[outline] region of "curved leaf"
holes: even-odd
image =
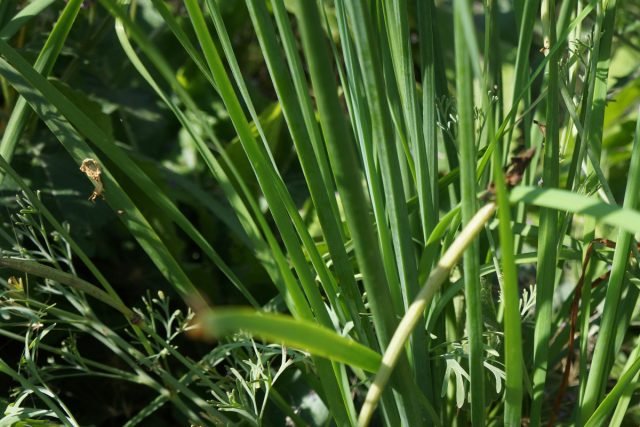
[[[634,210],[603,202],[596,198],[577,194],[565,190],[553,189],[546,189],[524,186],[514,188],[511,192],[509,200],[513,203],[523,202],[542,207],[546,207],[569,212],[586,215],[593,217],[597,220],[633,233],[640,233],[640,212]]]
[[[637,358],[628,370],[620,378],[614,387],[604,399],[586,423],[586,427],[590,427],[604,425],[609,415],[628,386],[631,382],[636,374],[640,371],[640,358]]]
[[[205,336],[223,337],[239,330],[247,331],[266,340],[306,351],[314,355],[324,357],[333,361],[341,362],[373,372],[379,368],[381,357],[378,353],[348,338],[343,337],[331,330],[309,321],[296,320],[289,316],[265,313],[243,308],[219,309],[208,311],[200,320]]]

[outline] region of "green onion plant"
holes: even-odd
[[[0,373],[12,389],[2,397],[1,425],[99,425],[106,415],[81,410],[83,396],[72,390],[105,381],[140,395],[134,402],[120,403],[116,423],[161,425],[161,413],[173,417],[172,425],[372,425],[405,426],[633,425],[640,423],[636,389],[640,366],[637,326],[640,213],[640,49],[640,7],[631,0],[504,1],[360,0],[94,0],[8,0],[0,2],[0,79],[1,87],[0,196],[6,204],[0,236],[0,333],[10,344],[0,358]],[[130,270],[129,288],[113,265]]]

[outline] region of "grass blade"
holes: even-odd
[[[34,70],[11,48],[0,40],[0,52],[12,65],[0,59],[0,71],[21,93],[51,129],[79,165],[87,158],[98,160],[99,158],[82,140],[68,122],[58,111],[57,106],[61,106],[72,117],[80,118],[79,128],[88,130],[87,137],[105,137],[101,130],[81,112],[61,93]],[[107,201],[115,211],[121,210],[127,213],[120,217],[166,278],[176,287],[183,297],[191,299],[197,305],[205,305],[204,300],[150,225],[140,213],[129,197],[121,190],[117,182],[103,164],[102,177],[105,187],[110,188],[111,193]],[[50,105],[49,100],[57,103],[57,105]],[[15,66],[19,73],[14,70],[12,66]],[[31,90],[30,85],[36,88]],[[29,80],[23,81],[23,77]]]
[[[577,194],[569,191],[556,189],[543,189],[535,187],[521,186],[513,189],[510,194],[510,198],[511,203],[515,203],[524,202],[538,206],[590,216],[601,222],[617,227],[630,233],[640,233],[640,212],[628,207],[622,207],[603,202],[596,198]]]
[[[613,388],[602,401],[585,424],[585,427],[593,427],[600,426],[605,424],[610,413],[614,408],[614,406],[621,397],[627,388],[627,387],[637,376],[638,372],[640,372],[640,358],[639,356],[624,373]]]
[[[583,404],[580,409],[581,419],[590,418],[603,391],[603,385],[611,368],[612,360],[612,349],[615,335],[616,321],[619,309],[621,296],[625,286],[624,277],[629,258],[630,249],[633,236],[629,231],[621,228],[619,231],[604,305],[602,319],[587,382]],[[636,124],[635,139],[633,144],[631,160],[623,206],[628,209],[636,209],[640,198],[640,114]]]
[[[297,320],[290,317],[276,314],[270,314],[244,309],[225,308],[213,310],[203,314],[201,321],[202,331],[205,336],[222,337],[241,330],[255,335],[272,342],[303,350],[318,356],[354,366],[373,372],[379,368],[381,357],[374,351],[350,339],[340,336],[334,331],[308,321]]]
[[[547,376],[548,367],[549,341],[551,337],[551,327],[553,295],[555,289],[558,239],[558,212],[550,209],[542,209],[540,213],[540,233],[538,242],[539,252],[536,277],[536,320],[534,336],[533,371],[533,399],[531,413],[531,421],[533,426],[539,426],[541,418],[542,404]],[[557,188],[559,184],[559,122],[558,117],[559,89],[558,85],[559,69],[557,53],[549,53],[547,86],[548,86],[547,98],[546,125],[543,167],[543,188]],[[556,13],[555,0],[542,0],[542,15],[545,35],[544,48],[548,49],[557,43],[555,19]]]
[[[475,215],[477,210],[476,159],[475,125],[472,101],[474,97],[472,88],[473,76],[472,62],[470,57],[468,41],[464,36],[465,31],[464,10],[471,7],[470,2],[463,0],[454,0],[454,27],[458,124],[458,138],[460,163],[461,215],[463,226],[467,226]],[[463,265],[465,289],[466,329],[469,341],[469,359],[471,406],[471,424],[476,425],[484,425],[485,410],[484,401],[484,374],[483,359],[484,355],[482,307],[479,274],[478,241],[472,241],[463,258]]]
[[[50,74],[82,5],[83,0],[72,0],[66,5],[43,47],[40,52],[34,65],[34,69],[45,76]],[[0,145],[0,154],[7,162],[11,162],[15,148],[31,115],[31,111],[27,103],[23,98],[19,98],[14,107],[10,118],[5,128]],[[0,186],[5,176],[0,172]],[[1,38],[7,26],[0,33]],[[10,27],[8,32],[12,32],[12,27]]]
[[[21,28],[55,2],[55,0],[34,0],[28,4],[23,8],[0,29],[0,39],[6,41],[15,35]],[[12,3],[8,1],[2,3],[8,6]]]
[[[448,276],[450,271],[470,245],[474,242],[476,237],[493,215],[496,207],[495,203],[489,203],[480,209],[447,250],[431,273],[414,302],[410,306],[395,332],[389,345],[383,356],[381,368],[377,373],[374,382],[368,391],[366,399],[358,418],[358,426],[364,426],[368,425],[384,388],[388,381],[393,370],[404,350],[404,345],[434,296]]]
[[[136,324],[140,317],[119,300],[114,300],[111,296],[94,285],[79,278],[73,275],[48,266],[43,265],[33,261],[7,258],[0,258],[0,266],[20,271],[40,277],[50,279],[69,286],[77,290],[89,295],[114,308],[120,312],[130,321]]]

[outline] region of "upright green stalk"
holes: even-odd
[[[430,192],[433,203],[432,209],[434,213],[430,215],[425,211],[426,219],[425,235],[431,234],[429,217],[437,219],[438,205],[438,184],[437,180],[438,166],[437,120],[436,103],[436,60],[434,51],[436,47],[435,33],[437,29],[434,13],[434,6],[432,0],[417,0],[418,20],[419,26],[422,73],[422,117],[424,148],[424,153],[418,150],[418,157],[424,155],[428,166],[423,170],[428,171],[429,176],[422,178],[428,180],[431,186]]]
[[[493,180],[498,208],[498,227],[500,242],[499,250],[502,268],[501,292],[502,296],[498,313],[498,321],[503,324],[504,338],[505,391],[503,418],[505,426],[517,426],[521,424],[523,389],[523,357],[518,275],[515,260],[514,234],[511,225],[511,211],[503,168],[503,151],[502,140],[499,136],[495,143],[496,145],[492,157]],[[489,58],[485,64],[485,84],[482,92],[497,95],[497,105],[493,105],[493,99],[485,96],[483,106],[487,118],[486,125],[487,145],[492,144],[496,125],[500,120],[502,97],[501,84],[500,51],[497,47],[499,43],[497,32],[497,4],[492,0],[487,0],[485,4],[485,58]]]
[[[498,209],[498,224],[500,240],[500,252],[502,260],[502,296],[504,311],[503,315],[504,345],[505,381],[504,426],[517,426],[521,424],[521,418],[523,391],[523,356],[519,292],[518,277],[515,261],[514,240],[513,231],[511,227],[511,211],[503,172],[501,166],[501,150],[496,149],[493,154],[494,167],[493,173]]]
[[[528,77],[527,74],[530,63],[529,58],[534,31],[534,26],[536,22],[535,14],[538,9],[539,0],[524,0],[522,7],[522,14],[520,20],[516,19],[519,28],[518,37],[518,44],[516,52],[516,59],[514,72],[515,76],[513,86],[511,106],[512,111],[516,112],[521,99],[524,100],[523,110],[528,112],[531,102],[531,91],[529,85],[522,97],[521,91]],[[525,113],[522,125],[525,149],[531,147],[531,137],[532,113]],[[511,148],[511,144],[514,127],[508,132],[503,149],[502,155],[504,159],[508,158],[508,154]],[[518,222],[524,222],[526,214],[525,205],[517,205],[514,221]],[[514,248],[516,252],[520,252],[521,248],[522,240],[520,235],[516,235],[514,241]],[[535,173],[528,172],[525,177],[529,178],[528,183]]]
[[[305,104],[295,96],[295,89],[281,53],[278,49],[275,32],[271,23],[266,6],[263,2],[251,0],[247,3],[276,91],[281,102],[288,125],[307,183],[332,259],[335,270],[341,284],[339,304],[336,309],[346,306],[346,310],[339,310],[339,314],[349,313],[345,318],[354,322],[359,335],[363,340],[368,341],[362,327],[359,314],[364,308],[359,296],[352,269],[344,245],[345,238],[340,229],[338,213],[334,197],[328,193],[333,189],[323,179],[319,163],[310,141],[312,133],[308,133],[300,106]]]
[[[382,267],[382,260],[369,215],[369,206],[361,182],[361,176],[354,145],[350,142],[352,134],[346,122],[337,96],[338,92],[321,26],[317,6],[306,4],[299,8],[299,20],[303,44],[316,97],[321,124],[331,164],[344,207],[346,218],[354,244],[356,257],[358,261],[378,338],[381,348],[385,349],[396,323],[394,308],[388,302],[392,300]],[[402,413],[418,414],[417,401],[410,398],[410,393],[404,393],[404,403],[398,407]],[[364,32],[361,5],[357,1],[346,5],[358,8],[358,14],[354,16],[360,19],[360,42],[364,43],[368,39]],[[413,382],[404,362],[398,372],[403,383]],[[364,49],[356,44],[359,55]],[[399,191],[400,197],[404,197],[403,191]]]
[[[429,191],[433,201],[431,215],[427,211],[426,205],[424,202],[421,211],[425,222],[423,233],[425,240],[425,247],[429,236],[433,230],[429,221],[431,217],[437,220],[439,209],[438,170],[438,155],[437,118],[436,103],[437,99],[436,90],[436,60],[434,51],[436,46],[435,33],[437,29],[434,14],[433,0],[417,0],[415,5],[418,15],[418,28],[420,39],[420,52],[422,92],[422,130],[424,143],[417,148],[416,163],[421,164],[423,156],[427,164],[426,168],[416,167],[418,184],[426,179],[431,187]],[[435,364],[429,357],[424,363],[425,373],[429,379],[421,381],[426,395],[437,409],[440,405],[440,399],[435,399],[438,394],[435,380],[436,376]],[[425,263],[430,267],[434,261],[439,249],[438,245],[425,248],[421,257],[425,257]],[[431,347],[431,341],[428,336],[425,345],[428,355]],[[424,176],[425,171],[429,171],[429,176]],[[438,332],[434,333],[438,335],[445,335]]]
[[[360,150],[366,182],[374,216],[375,228],[387,282],[386,286],[390,292],[394,308],[398,313],[402,312],[403,303],[398,274],[398,266],[395,260],[391,234],[387,221],[382,180],[373,144],[370,143],[371,139],[372,128],[368,102],[365,94],[364,85],[359,73],[354,43],[351,37],[351,32],[344,0],[337,0],[336,5],[337,20],[341,36],[343,57],[345,62],[345,72],[341,74],[344,91],[357,144]],[[336,59],[338,65],[340,60]]]
[[[345,211],[345,215],[353,240],[360,269],[363,275],[363,282],[367,291],[370,307],[381,348],[385,347],[395,323],[393,313],[388,311],[388,304],[390,297],[386,283],[380,254],[371,223],[367,220],[370,216],[355,149],[351,142],[352,134],[347,125],[337,96],[338,90],[326,45],[323,39],[317,7],[314,2],[312,6],[308,4],[300,5],[299,21],[303,45],[308,63],[312,83],[315,88],[323,88],[315,91],[322,130],[337,186]]]
[[[414,165],[418,200],[420,208],[419,215],[422,234],[416,238],[422,237],[425,242],[437,222],[437,215],[432,198],[432,188],[430,178],[434,177],[429,168],[426,147],[422,126],[422,119],[418,105],[410,42],[406,0],[394,0],[385,3],[385,21],[388,34],[390,55],[392,60],[394,74],[398,87],[399,96],[402,107],[402,111],[410,148],[414,155],[406,160]],[[425,344],[426,340],[426,333],[424,328],[417,328],[414,332],[411,342],[413,366],[416,378],[423,391],[427,395],[429,387],[427,348]],[[413,251],[404,251],[401,255],[413,258]],[[406,295],[409,301],[415,298],[415,294]],[[415,268],[414,263],[408,263],[405,268]],[[415,280],[417,285],[417,278],[408,280]]]
[[[415,258],[408,222],[408,215],[397,150],[387,103],[383,74],[375,68],[383,61],[379,51],[380,42],[373,31],[373,20],[372,11],[359,1],[345,3],[351,20],[353,34],[359,65],[359,74],[362,79],[369,107],[372,128],[371,141],[364,141],[373,144],[377,155],[386,198],[386,210],[391,231],[402,291],[404,310],[408,307],[411,297],[417,294],[418,288]]]
[[[51,72],[60,52],[77,17],[83,2],[82,0],[73,0],[68,2],[40,52],[33,67],[43,75],[48,76]],[[0,143],[0,155],[9,163],[11,163],[16,145],[29,119],[33,115],[32,111],[23,97],[19,97],[14,107],[11,115],[4,131],[2,139]],[[4,178],[4,172],[0,171],[0,185]]]
[[[3,27],[9,19],[11,15],[11,13],[15,8],[15,0],[6,0],[1,3],[0,4],[0,27]]]
[[[611,56],[611,44],[613,35],[616,6],[616,0],[604,3],[598,2],[596,21],[593,34],[599,35],[591,52],[587,95],[586,96],[583,132],[580,149],[589,152],[591,161],[590,170],[597,168],[601,153],[602,147],[604,112],[606,103],[608,74]],[[594,373],[592,362],[587,382],[582,380],[578,406],[578,425],[582,425],[589,417],[595,407],[596,401],[603,391],[599,389],[591,388],[602,381],[603,372]],[[590,221],[585,224],[585,243],[590,242],[595,236],[595,222]],[[588,316],[584,317],[583,332],[588,330]],[[585,347],[581,356],[587,355]],[[600,369],[608,371],[604,366]],[[587,291],[585,297],[591,292]]]
[[[472,7],[466,0],[454,0],[454,34],[455,46],[458,125],[458,135],[460,162],[461,212],[463,225],[468,224],[477,211],[476,161],[475,129],[473,105],[472,69],[467,42],[464,36],[465,31],[461,9]],[[467,333],[469,338],[469,362],[471,397],[471,423],[478,426],[484,425],[485,408],[484,404],[483,329],[481,294],[479,275],[479,246],[477,240],[473,241],[465,253],[463,260]]]
[[[537,427],[540,423],[545,384],[547,376],[549,344],[552,321],[552,306],[556,275],[557,252],[558,238],[558,212],[552,209],[541,209],[540,216],[540,232],[538,242],[538,259],[536,283],[536,320],[534,337],[533,374],[533,399],[531,411],[531,425]],[[542,13],[545,32],[544,47],[549,56],[547,84],[548,90],[546,120],[546,132],[544,148],[543,177],[543,187],[548,188],[556,188],[559,184],[559,97],[558,80],[559,76],[557,51],[549,51],[556,43],[555,6],[555,0],[543,0]]]
[[[619,230],[611,271],[606,294],[602,318],[587,382],[583,403],[579,411],[579,424],[583,423],[592,415],[599,400],[603,394],[605,382],[612,365],[614,343],[616,327],[616,320],[619,313],[620,298],[624,289],[624,277],[628,261],[633,234],[623,230]],[[632,150],[632,154],[623,207],[632,209],[636,209],[640,195],[640,117],[637,121],[635,139]]]
[[[332,322],[316,285],[314,277],[301,249],[298,236],[291,221],[296,219],[290,216],[299,214],[294,209],[292,201],[264,146],[259,145],[253,136],[246,117],[208,29],[203,15],[196,0],[187,0],[186,4],[192,23],[204,52],[205,58],[216,83],[220,94],[232,120],[244,150],[251,161],[252,166],[286,246],[317,321],[325,326],[332,327]],[[349,424],[355,416],[352,402],[345,387],[343,370],[329,364],[326,360],[314,358],[327,399],[337,423],[341,425]],[[317,250],[313,247],[308,250]]]
[[[416,176],[416,184],[420,209],[419,215],[422,223],[422,237],[425,241],[437,222],[437,216],[434,208],[432,183],[436,181],[429,165],[430,159],[429,155],[435,154],[426,150],[429,148],[433,149],[433,139],[426,145],[425,136],[436,138],[423,129],[423,118],[418,107],[415,79],[413,68],[413,58],[411,52],[406,0],[395,0],[385,2],[385,19],[389,42],[390,54],[398,87],[407,133],[415,164]],[[429,129],[435,130],[435,124],[432,117],[435,117],[433,100],[430,102]],[[428,82],[429,86],[426,90],[433,95],[435,89],[433,79],[433,70],[431,69]],[[432,47],[427,45],[425,55],[432,57]],[[426,44],[431,45],[432,40],[428,39]]]

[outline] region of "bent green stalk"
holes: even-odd
[[[137,324],[140,320],[140,317],[120,301],[113,298],[107,293],[103,291],[96,286],[72,274],[64,272],[54,268],[43,265],[34,261],[10,258],[0,258],[0,267],[5,267],[20,271],[40,277],[52,280],[68,286],[89,295],[114,308],[120,312],[130,321]]]
[[[410,306],[395,332],[383,356],[380,368],[377,373],[373,383],[368,392],[365,401],[358,418],[358,426],[367,426],[379,401],[381,395],[404,348],[405,344],[434,295],[448,276],[450,271],[492,216],[496,208],[495,202],[490,202],[477,211],[475,215],[468,223],[444,254],[432,271],[417,297]]]

